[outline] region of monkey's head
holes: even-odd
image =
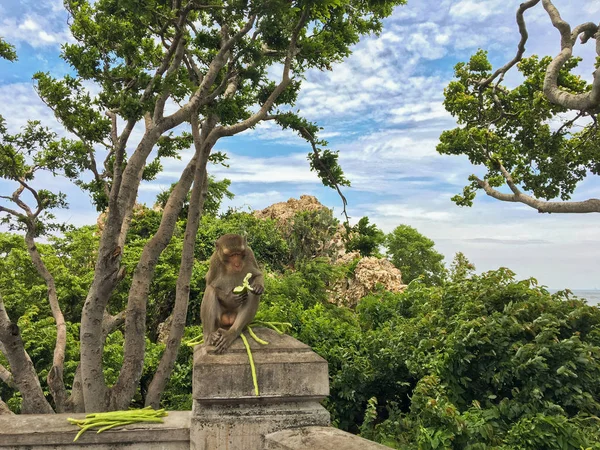
[[[243,270],[247,249],[246,237],[236,234],[225,234],[216,241],[216,252],[220,260],[227,268],[227,269],[235,272],[239,272]]]

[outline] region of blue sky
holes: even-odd
[[[379,37],[366,37],[355,47],[352,56],[329,72],[309,72],[297,105],[303,115],[324,127],[322,136],[329,140],[331,148],[340,150],[340,161],[353,186],[344,190],[354,222],[366,215],[387,233],[400,224],[409,224],[436,242],[436,247],[450,263],[454,254],[462,250],[481,272],[503,266],[513,269],[521,279],[532,276],[551,288],[600,288],[600,236],[598,232],[598,215],[542,215],[525,206],[504,203],[479,195],[473,208],[458,208],[449,198],[461,191],[470,173],[483,173],[461,157],[441,156],[434,151],[441,131],[454,127],[454,120],[442,109],[443,89],[452,78],[454,63],[467,60],[479,47],[488,50],[496,68],[513,57],[518,38],[514,16],[520,0],[410,0],[406,6],[397,8]],[[210,167],[211,172],[219,178],[230,177],[236,198],[224,205],[257,209],[304,194],[315,195],[338,214],[342,205],[335,192],[321,186],[307,164],[308,145],[293,134],[266,123],[247,133],[218,142],[217,149],[229,153],[230,168]],[[20,1],[0,0],[0,35],[18,47],[18,63],[0,62],[0,112],[14,132],[29,119],[39,119],[59,132],[60,126],[35,94],[30,76],[41,69],[59,76],[69,70],[59,58],[60,44],[70,39],[61,0]],[[526,54],[556,55],[559,49],[558,36],[540,5],[527,15],[530,37]],[[64,180],[45,177],[39,183],[50,183],[68,193],[71,208],[58,216],[75,225],[94,223],[97,216],[86,195]],[[555,5],[572,25],[587,21],[600,22],[600,0],[580,2],[557,0]],[[156,194],[178,178],[183,161],[165,161],[165,170],[157,180],[142,186],[139,200],[151,204]],[[599,196],[600,182],[590,177],[578,187],[574,200]],[[591,81],[593,58],[592,44],[576,49],[585,59],[580,74]],[[0,181],[0,193],[8,193],[12,187]],[[506,79],[510,85],[520,82],[514,73]]]

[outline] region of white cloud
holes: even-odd
[[[47,17],[36,14],[28,14],[21,18],[11,17],[5,17],[0,23],[0,35],[8,41],[15,44],[26,43],[35,48],[50,46],[58,46],[63,43],[72,40],[70,32],[66,26],[65,21],[58,22],[60,26],[53,20],[57,18],[53,15]]]
[[[428,220],[436,222],[446,222],[453,218],[454,215],[446,211],[433,211],[411,205],[401,204],[379,204],[374,209],[373,215],[395,220],[400,222],[404,221],[417,219],[422,220]]]
[[[444,118],[451,118],[450,114],[445,109],[440,100],[436,102],[411,104],[406,104],[400,107],[392,109],[391,112],[393,116],[391,119],[392,123],[418,122],[435,119]]]
[[[449,14],[454,18],[462,21],[477,22],[481,22],[494,15],[504,14],[508,11],[513,11],[515,3],[514,1],[500,0],[462,0],[450,7]]]

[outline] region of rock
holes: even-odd
[[[262,210],[253,211],[254,216],[263,219],[272,219],[276,221],[279,226],[285,227],[298,211],[314,211],[327,208],[318,201],[316,197],[307,195],[302,195],[299,200],[291,198],[286,202],[282,202],[276,203]]]
[[[355,268],[353,278],[345,278],[337,282],[331,289],[330,301],[339,305],[353,308],[357,305],[361,298],[374,291],[377,285],[381,285],[385,290],[393,292],[403,292],[408,286],[402,283],[401,272],[389,260],[372,257],[367,257],[360,259]],[[337,263],[347,264],[358,257],[358,252],[353,252],[343,256]]]

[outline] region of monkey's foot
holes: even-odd
[[[222,340],[221,331],[220,329],[214,332],[213,332],[209,335],[208,339],[205,339],[205,341],[208,345],[215,346]]]
[[[224,352],[228,348],[229,348],[238,335],[230,330],[219,329],[212,335],[215,336],[213,345],[216,347],[215,352],[220,354]]]

